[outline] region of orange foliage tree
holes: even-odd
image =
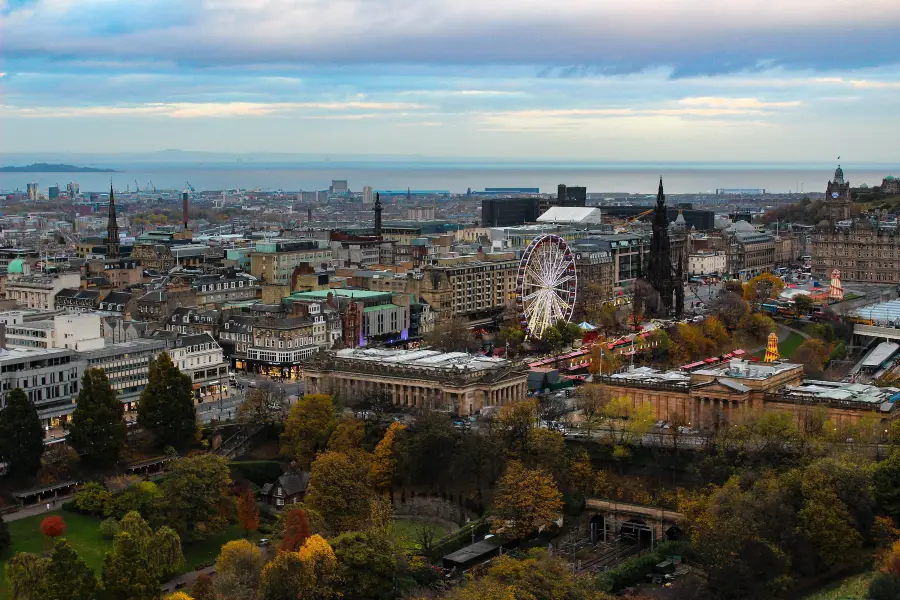
[[[394,452],[397,435],[405,429],[405,426],[398,422],[392,422],[381,440],[377,445],[374,452],[369,474],[373,485],[377,488],[383,490],[390,488],[394,478],[397,462]]]
[[[303,546],[311,534],[309,520],[304,509],[294,508],[289,511],[286,517],[282,541],[279,547],[279,551],[286,552],[296,552]]]
[[[260,517],[259,512],[256,506],[255,497],[251,489],[244,487],[239,497],[237,510],[239,523],[245,532],[245,535],[252,531],[256,531],[259,527],[260,521]]]

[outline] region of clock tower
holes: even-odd
[[[825,204],[829,220],[834,221],[846,220],[850,218],[850,186],[849,182],[845,182],[843,170],[839,165],[835,171],[833,180],[829,181],[826,189]]]

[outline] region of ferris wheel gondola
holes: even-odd
[[[570,321],[574,310],[577,290],[577,276],[574,256],[563,238],[552,234],[544,234],[534,239],[526,249],[521,258],[517,276],[516,291],[521,324],[528,338],[539,339],[549,327],[560,321]]]

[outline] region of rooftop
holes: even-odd
[[[465,369],[472,371],[492,370],[508,365],[509,361],[499,358],[477,355],[461,352],[450,352],[446,353],[430,350],[410,350],[390,349],[358,348],[338,350],[335,354],[338,358],[364,361],[389,365],[400,365],[410,367],[438,369]]]
[[[728,364],[716,367],[694,371],[694,374],[720,377],[724,376],[734,379],[757,380],[764,380],[777,375],[801,368],[801,365],[790,363],[760,363],[737,359],[731,359]]]
[[[139,338],[134,340],[126,342],[111,344],[97,349],[78,352],[78,355],[87,359],[103,358],[113,356],[126,355],[132,352],[139,352],[149,350],[165,350],[167,345],[165,340],[161,339],[143,338]]]
[[[900,325],[900,300],[892,300],[887,302],[861,307],[851,313],[858,317],[866,319],[872,319],[876,325],[887,326],[895,326]]]
[[[856,383],[836,382],[813,380],[804,380],[799,386],[786,386],[785,391],[789,394],[797,394],[833,402],[861,402],[869,404],[890,404],[889,399],[899,391],[896,387],[881,388],[871,385]]]
[[[599,208],[593,207],[573,207],[555,206],[550,208],[536,219],[539,222],[562,223],[601,223],[601,212]]]
[[[360,300],[374,299],[381,296],[390,295],[390,292],[371,291],[359,289],[341,288],[332,288],[327,290],[321,290],[302,292],[296,292],[285,298],[285,300],[326,300],[329,295],[345,297]]]

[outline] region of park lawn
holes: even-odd
[[[804,337],[796,332],[791,331],[786,339],[779,342],[779,353],[782,358],[787,359],[791,358],[799,346],[805,341]]]
[[[100,519],[75,513],[52,511],[13,521],[8,522],[12,543],[11,547],[0,554],[0,561],[4,564],[17,552],[29,552],[40,553],[51,548],[50,542],[40,533],[40,523],[50,514],[59,514],[66,523],[66,530],[63,536],[72,546],[85,563],[99,573],[106,553],[112,546],[112,541],[104,539],[99,532]],[[0,598],[6,598],[5,568],[0,573]]]
[[[445,536],[446,530],[442,527],[426,521],[398,519],[393,520],[392,532],[400,546],[405,550],[410,551],[415,551],[421,549],[416,537],[417,527],[428,525],[434,529],[434,536],[433,541],[436,542]]]
[[[824,588],[805,597],[803,600],[864,600],[870,584],[875,574],[874,572],[862,573],[830,584]]]
[[[78,554],[99,576],[106,553],[112,549],[113,542],[102,537],[99,531],[100,519],[93,517],[70,512],[53,511],[25,518],[20,520],[8,522],[12,543],[11,547],[0,554],[0,561],[4,564],[17,552],[28,552],[41,553],[50,548],[50,544],[40,532],[40,523],[50,514],[60,514],[68,526],[63,537],[67,539]],[[238,525],[229,525],[224,531],[207,539],[191,543],[184,543],[182,547],[185,560],[184,572],[188,572],[199,566],[213,562],[218,555],[222,545],[229,541],[242,538],[244,533]],[[8,599],[5,577],[5,569],[0,568],[0,600]],[[255,543],[262,536],[254,532],[247,538]]]

